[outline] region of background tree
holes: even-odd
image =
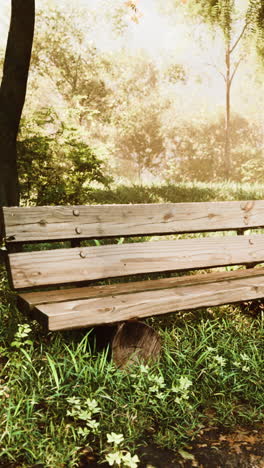
[[[184,4],[184,8],[189,12],[194,19],[201,19],[213,27],[213,31],[221,31],[224,43],[225,63],[225,72],[219,71],[225,82],[225,140],[223,156],[224,167],[224,171],[226,179],[230,178],[232,169],[231,152],[230,143],[231,145],[231,86],[240,64],[243,59],[249,43],[245,44],[245,39],[250,40],[254,34],[260,45],[259,37],[263,37],[264,23],[263,19],[264,15],[264,8],[263,3],[257,0],[248,0],[246,8],[241,8],[241,3],[237,0],[190,0],[187,2],[183,0],[174,0],[174,4],[177,6]],[[237,50],[244,40],[244,49],[240,50],[240,54],[237,54]]]
[[[120,169],[120,174],[127,172],[130,174],[132,179],[141,184],[143,174],[153,173],[157,173],[163,164],[163,158],[165,149],[160,118],[160,113],[158,108],[153,108],[153,101],[148,106],[140,107],[142,106],[135,107],[134,112],[129,112],[129,118],[126,123],[124,121],[117,143],[117,150],[121,162]]]
[[[7,205],[17,205],[19,202],[19,191],[17,167],[17,155],[16,142],[20,121],[25,99],[32,45],[34,30],[35,8],[35,4],[34,0],[12,0],[12,5],[11,20],[4,62],[3,75],[0,91],[0,206]]]
[[[34,40],[34,47],[32,55],[32,68],[38,73],[52,81],[53,87],[57,89],[68,106],[75,109],[80,125],[87,124],[92,114],[103,120],[108,118],[108,97],[111,93],[105,82],[105,71],[110,65],[104,54],[99,52],[92,42],[78,26],[78,22],[81,12],[71,11],[62,11],[54,9],[47,12],[40,10],[37,16],[37,21],[40,26]],[[85,18],[90,31],[95,20],[93,13],[87,10]],[[48,44],[44,48],[43,44]]]
[[[222,130],[224,125],[224,116],[222,114],[213,120],[212,118],[208,121],[202,121],[199,119],[174,125],[168,131],[166,146],[170,145],[170,150],[167,154],[165,169],[166,179],[171,182],[201,181],[204,182],[220,182],[225,180],[225,168],[223,165],[223,153],[225,146],[225,135]],[[262,150],[263,140],[263,133],[262,126],[254,124],[237,114],[233,114],[230,136],[232,151],[232,181],[236,182],[257,180],[262,183],[264,179],[263,158]]]

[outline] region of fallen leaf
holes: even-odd
[[[195,460],[195,459],[194,455],[190,453],[185,451],[185,450],[180,449],[179,451],[178,449],[178,452],[182,457],[183,458],[187,460]]]

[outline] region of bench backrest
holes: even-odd
[[[131,205],[111,205],[28,207],[17,207],[3,208],[2,213],[8,257],[9,270],[12,284],[15,289],[28,288],[93,280],[146,273],[205,268],[229,265],[259,263],[264,262],[264,235],[236,236],[218,236],[188,239],[164,240],[149,242],[138,242],[104,245],[92,247],[81,246],[81,242],[86,239],[94,239],[188,233],[223,231],[235,230],[241,233],[247,229],[264,227],[264,200],[248,201]],[[12,246],[18,247],[28,243],[35,243],[68,240],[80,245],[76,247],[28,252],[12,252]]]

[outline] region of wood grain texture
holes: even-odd
[[[46,251],[10,254],[9,259],[14,289],[77,282],[106,278],[153,272],[161,272],[205,268],[228,265],[255,263],[260,263],[264,261],[264,235],[255,235],[253,236],[236,236],[212,237],[193,239],[183,239],[175,241],[161,241],[92,247],[68,249],[61,249]]]
[[[264,226],[264,200],[255,201],[238,201],[154,204],[122,205],[59,206],[37,207],[3,207],[3,214],[5,222],[5,234],[7,243],[18,242],[28,242],[49,240],[101,238],[116,236],[130,236],[156,234],[166,234],[237,229],[245,229]]]
[[[30,292],[19,294],[20,301],[27,305],[29,310],[32,310],[34,306],[38,305],[82,299],[96,298],[129,293],[166,289],[183,286],[202,284],[225,281],[231,281],[235,279],[240,279],[258,276],[264,276],[264,268],[254,268],[249,271],[243,269],[231,271],[221,271],[185,276],[166,278],[155,280],[136,281],[125,283],[112,284],[108,285],[92,286],[77,288],[63,289],[51,291],[42,291]]]
[[[148,291],[94,298],[68,301],[64,302],[45,304],[36,306],[34,310],[36,315],[47,318],[49,330],[59,330],[91,326],[117,322],[174,312],[178,311],[238,302],[260,298],[264,297],[264,276],[248,277],[209,283],[188,285],[183,285],[173,288]]]

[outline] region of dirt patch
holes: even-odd
[[[137,453],[141,461],[138,468],[190,468],[194,467],[203,468],[264,468],[264,426],[254,429],[237,428],[235,431],[230,432],[216,428],[203,429],[195,440],[188,444],[183,449],[176,452],[160,448],[153,444],[140,448]],[[80,468],[107,468],[107,464],[98,464],[92,456],[87,454],[87,459],[85,456],[80,464]]]
[[[140,468],[190,468],[194,467],[203,468],[264,468],[264,426],[257,429],[251,429],[237,428],[234,432],[229,432],[215,428],[206,429],[202,430],[198,437],[182,450],[176,453],[159,448],[155,446],[149,446],[139,450],[139,454],[141,461]]]

